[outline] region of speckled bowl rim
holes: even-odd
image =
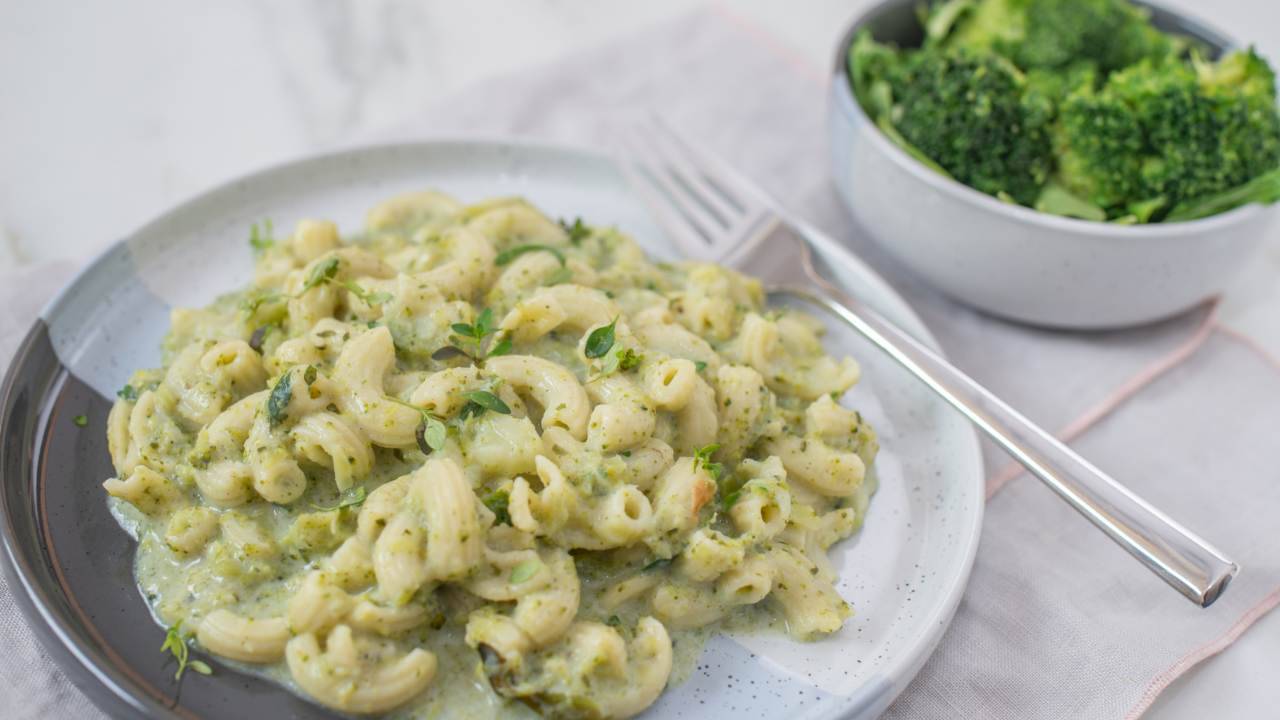
[[[1250,204],[1204,218],[1181,222],[1129,225],[1092,221],[1049,214],[1016,204],[1007,203],[930,169],[887,138],[858,102],[853,92],[847,58],[856,34],[883,14],[903,6],[915,8],[920,0],[881,0],[858,13],[852,20],[836,46],[832,77],[837,106],[848,122],[857,125],[864,123],[877,129],[866,134],[877,149],[918,180],[961,201],[975,206],[993,215],[1000,215],[1019,225],[1034,225],[1061,231],[1065,237],[1082,236],[1119,239],[1124,241],[1145,240],[1159,241],[1172,237],[1210,232],[1224,232],[1274,208]],[[1159,14],[1177,25],[1180,32],[1203,41],[1219,52],[1241,47],[1238,42],[1212,25],[1169,8],[1142,0],[1129,0],[1135,4]]]
[[[5,456],[14,452],[11,445],[20,439],[9,422],[15,391],[35,346],[49,333],[45,318],[54,317],[81,283],[132,237],[236,185],[323,160],[335,161],[377,151],[450,145],[506,148],[564,155],[614,165],[612,157],[595,149],[567,144],[498,136],[477,135],[345,145],[268,164],[223,181],[183,199],[98,253],[47,303],[10,361],[0,391],[0,485],[28,479],[3,476]],[[54,608],[54,600],[35,576],[15,533],[12,513],[29,509],[9,507],[8,494],[0,491],[0,566],[20,609],[45,648],[68,678],[102,710],[117,717],[120,711],[153,718],[190,718],[195,716],[133,693],[109,658],[84,645],[68,622],[65,609]],[[963,436],[974,466],[957,472],[971,478],[977,498],[959,541],[963,549],[943,581],[946,591],[925,618],[922,631],[884,667],[878,682],[870,681],[846,697],[829,719],[864,718],[870,710],[882,711],[902,692],[930,657],[949,626],[968,585],[980,540],[984,513],[983,462],[975,429],[966,425]],[[856,270],[869,293],[890,306],[878,308],[896,318],[905,330],[932,349],[943,354],[935,338],[909,304],[878,273],[837,242],[822,237],[819,251]],[[46,408],[42,403],[36,407],[35,437],[25,438],[34,443],[44,435]],[[70,370],[60,363],[48,387],[57,387]],[[22,473],[29,476],[35,467],[25,466]]]

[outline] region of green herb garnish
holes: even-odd
[[[584,349],[584,355],[589,358],[603,358],[613,346],[615,341],[615,333],[617,317],[609,324],[595,329],[588,335]]]
[[[711,458],[719,448],[719,444],[710,444],[695,451],[693,458],[695,471],[700,468],[705,470],[712,475],[713,479],[718,479],[723,471],[723,466],[721,463],[713,462]]]
[[[369,291],[352,281],[349,280],[342,283],[344,288],[367,304],[371,306],[381,305],[395,298],[392,294],[384,291],[380,292],[373,292]]]
[[[315,266],[301,289],[300,294],[330,281],[336,276],[340,263],[340,259],[336,256],[330,256],[326,260]]]
[[[483,503],[495,516],[495,525],[512,525],[509,511],[509,493],[504,490],[496,490],[483,498]]]
[[[447,429],[441,421],[425,413],[424,418],[415,431],[415,440],[421,452],[428,454],[444,447],[447,437]]]
[[[462,419],[479,415],[487,410],[506,415],[511,415],[511,408],[500,398],[491,392],[482,390],[463,392],[462,396],[469,400],[460,413]]]
[[[487,350],[486,357],[495,357],[510,354],[512,347],[512,342],[510,336],[505,333]]]
[[[580,217],[576,217],[571,224],[562,219],[559,222],[560,226],[564,229],[568,236],[569,241],[574,245],[580,245],[581,241],[591,235],[591,231],[582,221]]]
[[[349,489],[340,495],[336,504],[332,506],[328,506],[312,505],[316,510],[324,512],[331,511],[335,511],[345,507],[351,507],[358,506],[364,502],[367,496],[364,486],[356,486]]]
[[[245,311],[247,315],[251,316],[255,314],[260,307],[265,304],[272,303],[285,299],[284,295],[277,293],[260,293],[243,299],[240,304],[240,308]]]
[[[664,568],[668,566],[673,562],[673,558],[659,558],[649,563],[642,568],[640,572],[647,572]]]
[[[280,425],[287,415],[287,409],[292,397],[292,372],[285,372],[273,388],[268,398],[267,407],[268,418],[272,426]]]
[[[477,317],[474,323],[453,323],[451,328],[459,340],[464,340],[472,344],[474,348],[474,354],[468,353],[457,346],[453,346],[459,353],[468,357],[475,361],[481,361],[487,357],[510,353],[511,347],[509,336],[505,334],[498,338],[489,351],[485,352],[485,340],[496,332],[492,310],[486,307]],[[444,351],[444,347],[436,352]]]
[[[253,250],[260,253],[265,251],[270,248],[275,244],[272,221],[269,219],[264,219],[261,229],[258,223],[251,224],[249,242]]]
[[[473,356],[455,345],[448,345],[438,349],[431,354],[432,359],[441,361],[458,357],[464,357],[473,361],[476,359]]]
[[[591,383],[620,370],[625,372],[637,367],[643,362],[644,356],[629,348],[616,347],[613,352],[606,356],[602,362],[598,373],[586,381]]]
[[[88,420],[86,415],[77,415],[73,417],[73,423],[77,426],[82,428],[87,426]]]
[[[116,393],[119,398],[129,402],[136,402],[139,396],[138,391],[131,384],[127,384]]]
[[[538,571],[542,564],[539,560],[534,560],[530,559],[520,563],[512,571],[508,580],[513,585],[525,582],[532,578]]]
[[[204,675],[212,675],[212,670],[208,664],[202,661],[189,659],[189,648],[184,637],[181,633],[181,621],[178,624],[166,630],[165,640],[160,649],[161,652],[168,652],[172,654],[178,666],[174,676],[175,681],[180,681],[183,675],[188,667],[197,672]]]
[[[461,337],[476,341],[480,341],[494,332],[492,309],[486,308],[479,313],[473,323],[453,323],[450,328]]]
[[[559,262],[562,267],[566,265],[566,259],[562,251],[554,247],[542,244],[525,244],[509,248],[497,254],[494,261],[497,266],[503,266],[508,264],[520,256],[532,252],[544,251],[553,254]]]
[[[707,362],[699,360],[694,362],[695,368],[697,372],[702,372],[707,366]]]
[[[443,448],[447,439],[447,428],[441,420],[424,409],[392,397],[388,397],[391,401],[416,411],[421,415],[421,421],[415,431],[415,440],[421,452],[428,455]]]

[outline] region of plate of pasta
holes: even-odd
[[[874,718],[924,664],[954,613],[974,559],[983,509],[981,458],[972,428],[859,338],[809,308],[773,303],[761,282],[721,266],[679,260],[608,159],[580,150],[503,142],[443,141],[354,149],[264,170],[190,200],[107,250],[45,309],[8,371],[0,412],[4,564],[19,604],[67,674],[106,712],[128,717],[674,718],[729,714],[766,718]],[[822,257],[847,288],[926,341],[929,333],[893,291],[854,257],[836,250]]]

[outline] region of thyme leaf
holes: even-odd
[[[532,252],[544,251],[550,253],[556,257],[562,267],[566,266],[566,259],[563,253],[557,248],[542,244],[524,244],[509,248],[497,254],[494,261],[497,266],[503,266],[508,264],[520,256]]]

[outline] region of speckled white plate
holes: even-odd
[[[11,585],[25,611],[69,676],[103,708],[119,716],[232,718],[257,717],[327,717],[331,714],[262,680],[219,665],[212,678],[189,674],[175,704],[170,667],[157,650],[164,633],[151,622],[130,575],[133,544],[106,511],[99,482],[111,473],[102,434],[110,402],[133,368],[156,366],[171,306],[202,306],[221,293],[240,287],[250,278],[252,258],[245,234],[250,224],[269,217],[282,229],[305,217],[329,217],[350,231],[359,228],[366,208],[400,191],[434,187],[468,201],[500,195],[523,195],[550,214],[619,226],[659,257],[676,255],[609,160],[587,152],[526,144],[460,141],[370,147],[305,159],[247,176],[185,203],[123,240],[90,265],[44,312],[12,365],[0,399],[0,518]],[[843,631],[808,645],[764,635],[710,641],[690,679],[666,692],[645,718],[871,718],[883,711],[918,671],[944,633],[964,590],[978,541],[983,506],[981,458],[975,434],[968,424],[886,357],[842,326],[831,325],[829,351],[854,355],[864,366],[863,380],[850,399],[878,428],[883,448],[876,465],[880,484],[860,534],[836,547],[832,557],[841,574],[840,592],[856,609]],[[935,342],[903,300],[859,260],[840,250],[822,258],[850,291],[931,345]],[[69,422],[77,413],[89,416],[87,428]]]

